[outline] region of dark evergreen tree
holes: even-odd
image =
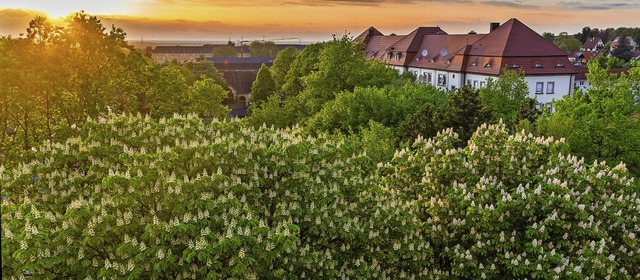
[[[442,129],[441,125],[438,125],[436,121],[436,114],[432,105],[428,103],[424,103],[416,113],[409,115],[406,119],[400,126],[397,133],[398,137],[401,141],[413,141],[420,135],[426,138],[430,138],[434,136]]]
[[[458,134],[462,144],[464,145],[470,138],[473,134],[478,126],[490,120],[491,115],[481,104],[478,90],[467,86],[466,86],[455,91],[451,96],[448,101],[443,118],[443,123],[445,127],[451,127]]]
[[[626,36],[621,36],[616,47],[611,49],[611,55],[615,57],[619,58],[627,62],[633,57],[633,47],[631,46],[629,41]]]

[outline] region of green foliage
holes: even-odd
[[[581,43],[580,40],[572,36],[564,35],[566,36],[558,36],[553,39],[553,43],[558,47],[564,51],[570,53],[575,52],[580,50]]]
[[[137,114],[157,116],[170,116],[174,113],[189,113],[194,107],[188,89],[203,73],[221,85],[227,87],[211,63],[204,62],[189,63],[184,67],[171,64],[165,69],[146,56],[143,51],[134,48],[126,43],[124,30],[114,27],[106,29],[97,17],[80,12],[65,19],[63,26],[56,26],[43,17],[37,17],[31,21],[25,38],[0,38],[0,61],[2,68],[1,82],[0,131],[3,131],[0,143],[0,163],[10,165],[18,159],[28,157],[32,148],[47,140],[63,140],[86,120],[104,117],[108,112]],[[206,111],[193,113],[210,113]]]
[[[233,103],[233,95],[226,81],[221,73],[217,70],[212,62],[207,61],[203,61],[193,62],[190,61],[183,64],[182,66],[190,71],[192,75],[188,75],[187,80],[188,84],[191,85],[199,79],[202,79],[203,76],[214,80],[216,84],[220,85],[224,90],[228,92],[228,96],[225,98],[224,103],[228,104]]]
[[[335,99],[326,103],[321,110],[307,121],[307,125],[311,130],[316,132],[325,131],[333,132],[338,131],[345,133],[352,131],[357,131],[361,128],[369,126],[369,121],[374,121],[391,128],[397,128],[408,116],[418,111],[422,104],[431,104],[443,107],[446,102],[447,95],[433,87],[420,84],[408,83],[401,87],[365,88],[358,87],[352,92],[344,92],[337,95]]]
[[[234,46],[232,45],[225,45],[221,46],[218,46],[212,49],[212,56],[215,57],[237,57],[238,55],[236,50]]]
[[[269,68],[263,63],[257,74],[256,80],[252,83],[251,94],[249,99],[253,107],[260,107],[262,102],[266,101],[270,97],[276,95],[276,85],[274,80],[271,75]]]
[[[547,32],[543,32],[542,35],[544,38],[551,42],[554,42],[554,40],[556,37],[557,36],[553,33]]]
[[[303,78],[303,83],[305,87],[300,97],[305,105],[307,113],[311,115],[319,111],[326,102],[334,99],[336,94],[343,91],[353,91],[356,86],[369,87],[367,86],[379,87],[390,83],[397,78],[397,73],[393,70],[376,62],[365,60],[363,55],[361,46],[353,44],[349,38],[346,36],[326,43],[320,52],[316,66],[317,70],[312,72],[307,76]]]
[[[630,61],[630,60],[633,56],[633,48],[629,42],[626,36],[621,36],[618,42],[618,44],[615,48],[610,51],[611,55],[620,59],[626,62]]]
[[[276,44],[272,41],[253,41],[249,46],[249,48],[251,52],[253,57],[276,57],[278,51],[277,48]]]
[[[190,107],[190,112],[199,112],[202,116],[212,117],[214,116],[220,119],[225,117],[230,111],[229,107],[222,104],[222,103],[228,96],[228,91],[218,84],[213,79],[203,76],[201,80],[196,81],[189,89]]]
[[[282,87],[282,91],[286,97],[291,97],[299,95],[305,87],[302,82],[302,78],[310,74],[312,71],[317,69],[316,65],[320,51],[325,46],[321,43],[313,43],[315,44],[308,45],[299,53],[291,64],[290,68],[285,77],[285,81]]]
[[[451,94],[446,106],[444,115],[442,117],[441,121],[444,127],[449,127],[459,134],[463,143],[470,139],[478,126],[490,120],[491,115],[482,105],[478,90],[467,86],[456,90]]]
[[[590,63],[587,78],[592,87],[585,93],[577,91],[572,96],[566,96],[554,104],[556,111],[541,118],[537,125],[540,133],[553,136],[566,138],[573,153],[586,159],[587,161],[604,160],[613,165],[623,161],[635,176],[640,176],[640,123],[638,116],[640,112],[640,107],[638,91],[640,76],[640,68],[636,67],[631,68],[627,74],[616,75],[607,73],[607,69],[601,68],[596,62]]]
[[[433,278],[439,277],[450,279],[584,279],[601,279],[605,278],[634,279],[640,276],[640,249],[638,242],[640,210],[638,206],[640,188],[622,164],[612,168],[596,161],[591,167],[574,156],[566,154],[567,147],[562,141],[522,134],[509,135],[503,123],[495,126],[481,126],[472,137],[467,148],[456,148],[460,140],[450,128],[432,139],[418,139],[411,148],[397,152],[394,159],[379,171],[384,175],[383,184],[404,200],[421,206],[419,220],[424,221],[425,238],[429,240],[435,254],[433,262],[424,265],[432,268]]]
[[[148,118],[108,115],[104,122],[86,122],[77,136],[60,143],[49,143],[41,148],[36,160],[13,169],[0,168],[0,184],[7,199],[2,200],[2,278],[17,277],[27,270],[37,278],[99,278],[104,277],[149,279],[168,278],[277,278],[320,277],[388,278],[400,275],[416,276],[427,271],[421,263],[432,258],[429,242],[420,236],[420,222],[415,219],[415,205],[400,203],[377,185],[374,175],[370,158],[354,151],[355,144],[327,136],[309,137],[300,129],[282,130],[247,128],[237,121],[223,123],[215,121],[208,125],[194,116],[155,120]],[[384,134],[384,129],[373,125],[372,134]]]
[[[428,103],[424,103],[415,113],[407,115],[406,120],[402,122],[397,132],[398,137],[400,142],[412,142],[419,137],[431,138],[437,134],[441,129],[442,125],[438,123],[438,113],[432,104]]]
[[[623,60],[617,57],[599,56],[598,56],[593,58],[589,61],[595,61],[592,63],[596,63],[602,68],[620,68],[627,67],[630,65]]]
[[[296,59],[298,55],[298,50],[294,47],[287,47],[278,53],[276,57],[273,62],[273,64],[270,68],[272,76],[275,82],[276,86],[278,92],[281,92],[287,76],[292,64]]]
[[[402,80],[394,70],[374,61],[365,60],[362,55],[361,47],[352,43],[349,38],[343,37],[326,43],[307,46],[296,58],[292,63],[286,76],[282,91],[283,100],[271,102],[269,106],[262,108],[257,107],[252,109],[252,115],[246,121],[258,126],[263,124],[272,125],[276,124],[288,126],[296,124],[303,124],[321,110],[325,104],[335,99],[339,92],[353,91],[357,87],[380,87],[391,84],[399,85]],[[277,116],[282,113],[286,120],[276,120],[268,117]],[[358,125],[367,124],[369,120],[360,120]],[[277,110],[277,112],[258,112],[263,110]],[[345,127],[336,127],[336,129],[349,129]],[[334,110],[328,114],[333,114]]]
[[[295,98],[282,100],[279,96],[274,95],[270,97],[258,107],[251,108],[251,115],[243,119],[244,122],[253,127],[259,127],[263,125],[267,125],[279,128],[294,127],[303,116],[302,107]]]
[[[493,116],[493,123],[501,119],[508,127],[512,127],[519,119],[521,111],[528,109],[529,102],[528,100],[529,90],[523,74],[506,69],[504,69],[503,74],[496,79],[488,79],[486,87],[479,89],[479,97],[481,102],[485,109],[489,111]]]
[[[395,132],[393,128],[384,126],[384,125],[373,120],[370,120],[368,126],[363,128],[360,134],[362,138],[361,141],[363,147],[362,148],[365,152],[367,156],[369,156],[374,163],[388,162],[392,159],[397,146]]]

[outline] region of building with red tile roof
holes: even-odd
[[[569,60],[568,54],[515,18],[501,24],[492,22],[490,34],[448,34],[438,27],[421,27],[404,36],[386,36],[376,29],[372,27],[356,38],[356,42],[365,43],[365,57],[380,61],[401,72],[410,71],[417,76],[418,80],[441,88],[450,90],[467,85],[478,88],[484,86],[489,79],[495,79],[509,69],[523,73],[530,89],[531,95],[541,103],[550,106],[551,99],[559,99],[563,96],[572,93],[576,71]]]
[[[592,37],[588,39],[587,39],[580,49],[582,51],[600,51],[605,46],[601,38],[596,37]]]

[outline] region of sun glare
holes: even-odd
[[[129,4],[125,3],[130,1],[119,0],[109,1],[93,1],[71,0],[62,0],[58,1],[42,0],[20,1],[11,0],[1,4],[2,8],[10,8],[36,10],[47,14],[50,18],[58,18],[65,17],[73,13],[83,10],[88,13],[92,14],[101,15],[126,14]]]

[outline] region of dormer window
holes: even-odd
[[[565,67],[564,64],[560,63],[558,63],[553,67],[556,68],[564,68]]]
[[[429,62],[432,63],[435,61],[432,59],[430,59]]]
[[[543,68],[542,64],[537,63],[533,65],[533,68]]]
[[[491,64],[490,63],[486,63],[484,66],[484,68],[491,68]]]
[[[521,67],[517,64],[512,64],[510,67],[510,69],[516,69]]]
[[[450,60],[446,60],[445,63],[446,64],[450,64],[451,63]]]
[[[476,62],[472,62],[470,65],[470,66],[477,67],[477,63]]]

